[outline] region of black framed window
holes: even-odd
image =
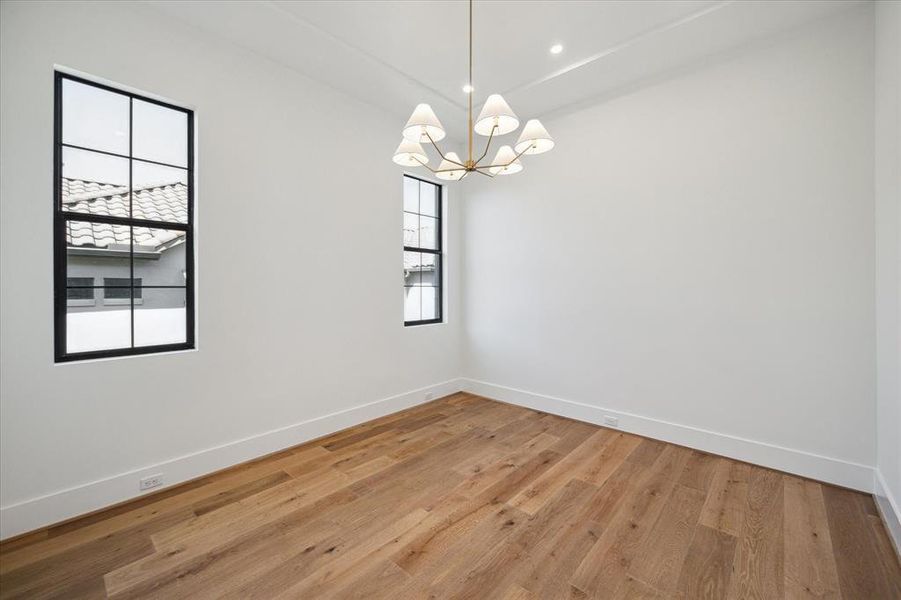
[[[434,183],[404,175],[404,221],[403,225],[404,249],[404,321],[407,326],[443,322],[443,276],[442,187]]]
[[[193,111],[64,73],[55,72],[54,155],[54,241],[55,361],[130,355],[194,348],[194,294],[193,227],[194,177]]]

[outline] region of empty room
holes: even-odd
[[[633,599],[901,599],[901,0],[0,0],[0,599]]]

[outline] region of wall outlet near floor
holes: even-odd
[[[619,424],[618,418],[613,416],[605,415],[603,418],[604,425],[611,427],[618,427],[618,422]]]
[[[141,479],[139,483],[139,489],[143,491],[149,489],[158,487],[163,485],[163,475],[164,474],[160,473]]]

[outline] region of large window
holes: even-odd
[[[404,176],[404,305],[405,325],[417,325],[441,322],[443,317],[442,304],[442,187],[436,184],[409,176]]]
[[[55,73],[54,206],[55,357],[57,361],[138,354],[194,348],[193,180],[193,111],[59,72]]]

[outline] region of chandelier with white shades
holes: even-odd
[[[483,164],[494,138],[508,134],[519,128],[519,119],[501,95],[493,94],[488,97],[477,119],[473,123],[472,34],[472,0],[469,0],[469,81],[465,89],[469,95],[468,126],[468,155],[464,161],[454,152],[443,153],[436,143],[445,138],[446,133],[431,107],[424,103],[417,105],[403,130],[403,138],[393,157],[394,162],[405,167],[426,167],[439,179],[457,182],[473,171],[490,177],[517,173],[524,168],[520,159],[523,155],[538,155],[554,148],[554,141],[538,119],[528,120],[517,141],[512,147],[506,144],[499,147],[491,163]],[[484,152],[476,159],[473,153],[473,133],[488,137]],[[436,170],[428,165],[430,159],[423,148],[424,143],[431,144],[442,159]]]

